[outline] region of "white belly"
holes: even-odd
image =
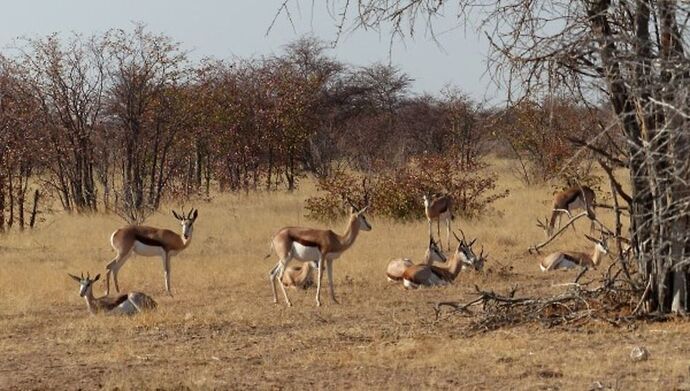
[[[304,262],[318,262],[320,255],[320,250],[316,247],[305,246],[297,242],[293,242],[292,247],[292,257],[297,260]],[[333,260],[338,258],[342,253],[329,253],[325,256],[329,259]]]
[[[157,246],[150,246],[135,240],[133,249],[136,254],[149,257],[154,256],[164,256],[164,248]]]
[[[139,310],[128,300],[126,300],[110,311],[110,314],[117,315],[133,315],[139,312]]]

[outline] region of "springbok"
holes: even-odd
[[[395,282],[402,281],[405,270],[414,265],[410,259],[406,258],[398,258],[390,261],[387,266],[386,273],[388,281]],[[431,266],[435,262],[445,262],[448,260],[431,236],[430,238],[429,244],[424,257],[424,261],[421,265]]]
[[[555,252],[548,255],[540,262],[540,267],[543,272],[561,269],[570,269],[579,266],[585,268],[596,268],[600,261],[602,256],[608,253],[607,235],[602,232],[601,239],[596,239],[584,234],[584,236],[595,244],[593,252],[591,255],[581,252]]]
[[[352,246],[360,231],[369,231],[373,228],[367,221],[364,214],[368,207],[368,205],[360,210],[356,210],[353,205],[347,225],[346,232],[342,235],[338,235],[331,230],[327,230],[299,227],[285,227],[279,230],[272,240],[272,246],[279,258],[278,262],[269,274],[274,303],[278,303],[275,285],[276,279],[282,281],[288,262],[293,259],[303,262],[316,262],[316,266],[318,275],[317,280],[316,305],[321,306],[320,296],[324,262],[328,276],[330,296],[333,302],[337,304],[333,286],[333,261],[342,255],[342,253]],[[284,296],[287,306],[292,306],[282,282],[280,286]]]
[[[432,224],[433,220],[437,220],[437,237],[440,244],[441,243],[440,232],[440,227],[442,219],[446,223],[447,231],[447,249],[450,250],[450,243],[451,221],[453,218],[452,212],[453,202],[451,197],[447,195],[444,195],[432,198],[425,194],[423,197],[425,212],[428,221],[429,231],[429,235],[432,236]]]
[[[429,265],[415,265],[407,268],[403,274],[403,283],[405,288],[410,289],[414,289],[420,286],[427,286],[446,285],[453,282],[464,267],[471,267],[478,271],[482,270],[484,262],[483,248],[478,258],[472,249],[475,239],[468,244],[463,233],[462,241],[454,234],[459,243],[457,248],[452,258],[442,265],[437,266]]]
[[[551,216],[546,232],[548,237],[551,237],[555,228],[556,220],[558,220],[558,226],[561,227],[561,218],[563,214],[567,214],[569,218],[572,218],[572,212],[577,209],[581,209],[588,212],[588,215],[591,221],[590,234],[594,231],[595,208],[596,198],[594,191],[588,186],[572,187],[554,195]]]
[[[300,288],[305,290],[313,286],[313,275],[312,271],[316,268],[315,262],[307,262],[300,265],[291,265],[287,267],[280,282],[286,287],[296,289]]]
[[[99,273],[92,280],[87,272],[87,277],[82,276],[78,277],[68,273],[69,276],[80,284],[80,296],[85,298],[88,310],[92,314],[103,313],[125,315],[133,315],[141,312],[155,309],[158,305],[152,298],[145,294],[140,292],[132,292],[120,295],[112,298],[107,296],[95,298],[93,294],[93,283],[101,278]]]
[[[120,269],[133,253],[147,257],[160,256],[163,262],[165,284],[166,292],[172,296],[170,285],[170,263],[171,257],[186,249],[191,242],[194,223],[198,216],[198,210],[192,208],[188,215],[176,213],[173,209],[172,214],[181,223],[181,236],[170,230],[144,226],[131,225],[114,231],[111,237],[111,244],[118,254],[106,267],[107,271],[106,278],[106,297],[110,293],[110,277],[112,273],[116,291],[119,292],[119,287],[117,275]]]

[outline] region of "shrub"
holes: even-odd
[[[414,157],[404,166],[397,170],[384,171],[367,177],[363,174],[340,170],[329,176],[320,179],[317,184],[320,194],[306,200],[307,218],[323,221],[330,221],[344,214],[346,210],[344,200],[349,199],[358,206],[363,205],[370,201],[370,212],[374,215],[405,221],[423,218],[422,198],[424,194],[443,193],[451,195],[455,202],[454,213],[475,218],[488,208],[491,203],[508,195],[508,191],[496,191],[496,174],[486,172],[484,165],[476,164],[470,169],[461,169],[459,163],[454,159],[438,155]]]

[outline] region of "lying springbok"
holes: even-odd
[[[595,244],[593,252],[591,255],[581,252],[555,252],[548,255],[540,262],[540,267],[543,272],[561,269],[569,269],[577,267],[590,268],[596,268],[600,261],[602,256],[608,253],[608,235],[601,233],[601,239],[596,239],[584,234],[584,236]]]
[[[87,277],[82,276],[78,277],[68,273],[69,276],[80,284],[80,296],[85,298],[88,310],[91,314],[104,313],[122,315],[133,315],[138,313],[155,309],[158,304],[149,296],[140,292],[132,292],[114,297],[103,296],[105,297],[95,298],[93,294],[93,283],[101,278],[99,273],[92,280],[87,272]]]
[[[171,257],[186,249],[191,242],[194,223],[198,216],[198,210],[192,209],[186,217],[184,212],[180,215],[173,210],[172,214],[181,223],[181,236],[170,230],[145,226],[131,225],[114,231],[111,237],[111,244],[118,254],[106,267],[107,271],[106,278],[106,297],[110,292],[110,277],[112,273],[116,291],[119,292],[119,287],[117,275],[120,269],[133,253],[147,257],[160,256],[163,262],[165,284],[166,292],[172,296],[170,284],[170,263]]]
[[[462,240],[453,233],[459,243],[457,248],[452,258],[442,265],[437,266],[429,265],[414,265],[406,269],[403,275],[403,283],[405,288],[410,289],[414,289],[420,286],[429,286],[446,285],[453,282],[464,267],[471,267],[478,271],[482,270],[484,262],[483,248],[478,258],[472,249],[475,239],[468,244],[465,239],[464,232]]]
[[[387,267],[386,272],[388,281],[395,282],[402,281],[405,270],[414,265],[410,259],[406,258],[398,258],[390,261]],[[430,238],[429,244],[425,253],[424,260],[420,265],[432,266],[434,262],[445,262],[448,260],[431,236]]]
[[[279,230],[272,240],[272,246],[279,258],[278,262],[269,274],[274,303],[278,302],[275,285],[276,280],[282,281],[283,276],[290,260],[295,259],[302,262],[316,262],[318,276],[317,281],[316,306],[321,306],[320,294],[324,263],[328,276],[329,290],[332,301],[337,304],[333,286],[333,261],[342,255],[342,253],[351,247],[356,239],[360,230],[368,231],[372,229],[364,214],[368,207],[368,205],[360,210],[356,210],[353,205],[346,230],[343,235],[338,235],[331,230],[327,230],[299,227],[285,227]],[[283,293],[287,306],[293,306],[282,283],[280,287]]]
[[[588,186],[581,187],[573,187],[555,194],[553,200],[551,217],[547,227],[545,228],[547,237],[551,237],[553,233],[557,219],[558,225],[560,229],[562,215],[566,213],[570,219],[574,210],[581,209],[588,212],[588,215],[591,221],[590,234],[594,231],[595,208],[596,198],[594,191]]]
[[[432,198],[428,195],[424,195],[423,198],[426,216],[428,221],[429,231],[429,235],[432,236],[432,224],[433,220],[437,220],[437,239],[441,245],[440,231],[440,227],[442,219],[445,223],[447,228],[447,249],[450,250],[450,243],[451,221],[453,217],[452,212],[453,202],[451,197],[447,195],[444,195]]]
[[[312,270],[317,268],[315,262],[306,262],[301,265],[291,265],[287,267],[280,282],[287,288],[291,288],[296,289],[300,288],[305,290],[313,286],[314,283]]]

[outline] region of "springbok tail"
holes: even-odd
[[[265,260],[266,259],[270,258],[272,253],[274,250],[274,244],[272,239],[269,247],[269,251],[268,254],[265,255],[263,259]]]

